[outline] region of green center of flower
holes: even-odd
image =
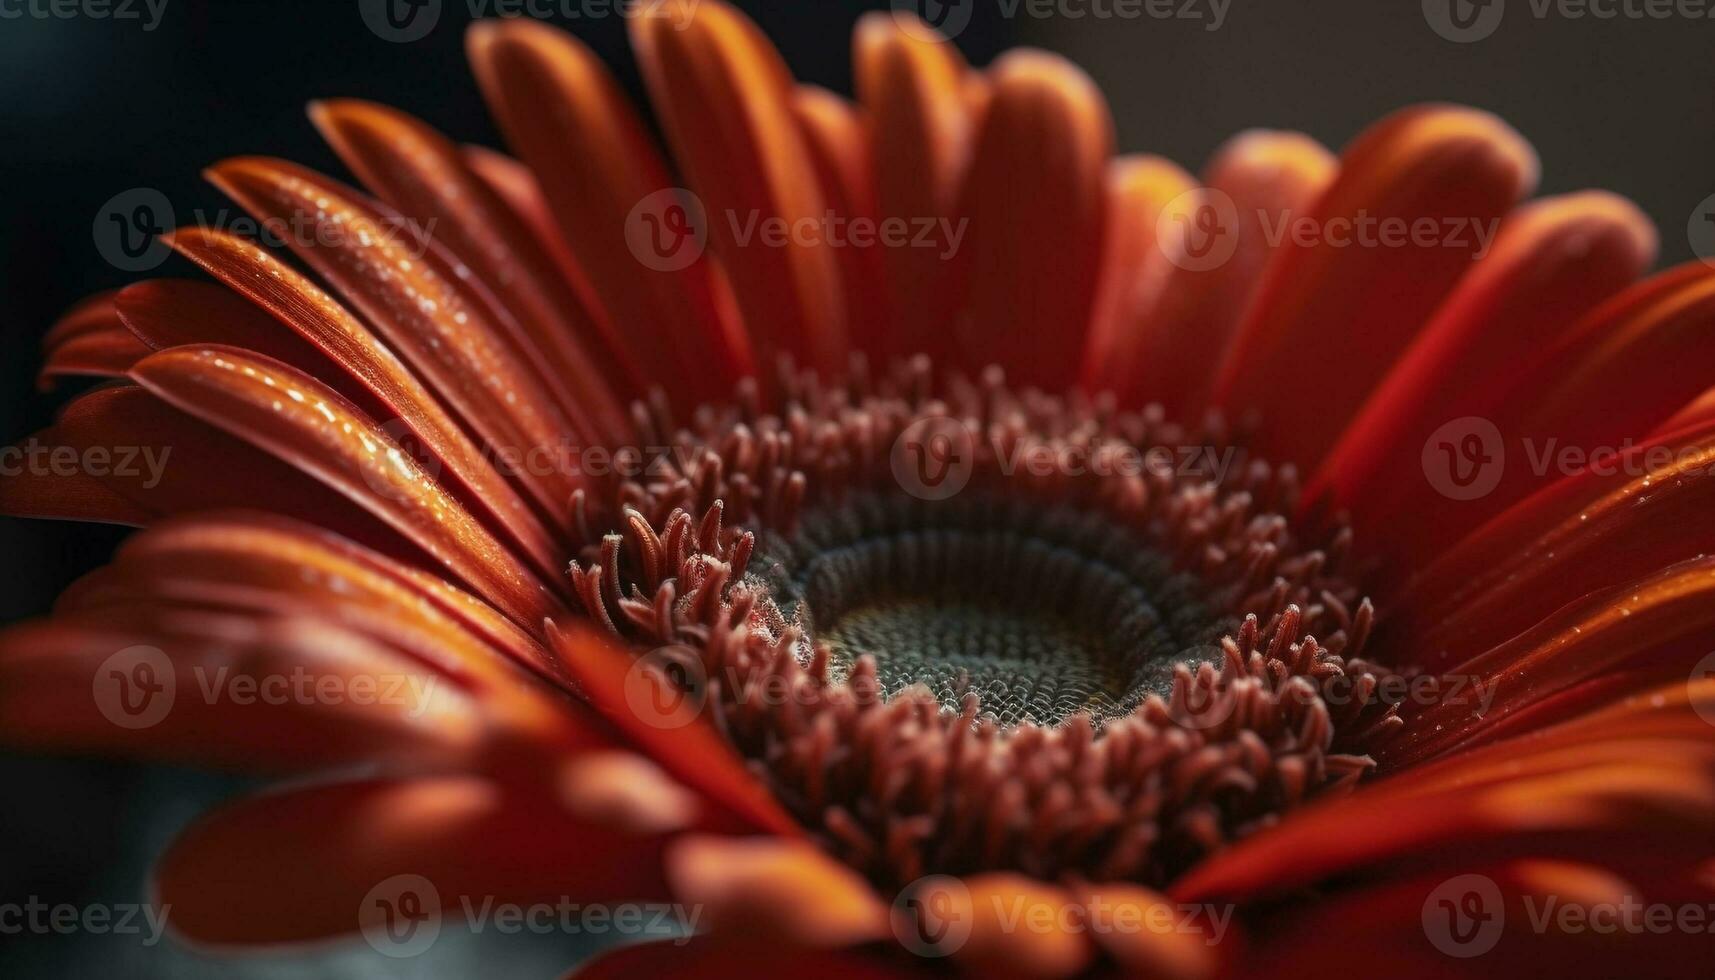
[[[926,501],[902,494],[859,493],[805,514],[791,537],[765,533],[749,566],[784,615],[831,648],[831,673],[843,679],[864,654],[874,658],[880,689],[887,697],[919,684],[947,708],[956,709],[970,691],[979,695],[984,710],[1002,724],[1056,725],[1079,712],[1100,722],[1129,714],[1149,695],[1169,692],[1175,663],[1219,659],[1218,639],[1233,623],[1215,616],[1198,598],[1195,578],[1173,571],[1170,560],[1106,517],[1028,501],[970,494],[944,501]]]

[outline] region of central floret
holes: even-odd
[[[933,502],[904,493],[859,492],[805,514],[792,534],[763,530],[749,570],[785,617],[830,647],[832,677],[844,681],[860,657],[873,657],[884,696],[921,684],[948,710],[959,711],[967,694],[976,694],[985,714],[1003,724],[1056,725],[1081,712],[1099,723],[1131,714],[1149,694],[1170,695],[1174,665],[1220,658],[1219,640],[1237,623],[1215,618],[1198,599],[1198,583],[1131,531],[1100,515],[979,492]]]
[[[1350,534],[1336,527],[1311,547],[1290,526],[1294,477],[1246,455],[1215,420],[1196,433],[1102,403],[1009,390],[994,371],[976,383],[953,378],[937,395],[927,364],[917,360],[872,385],[860,365],[840,387],[785,373],[775,413],[765,412],[754,386],[678,429],[659,405],[636,412],[648,476],[617,483],[606,501],[578,500],[580,526],[613,528],[590,545],[572,576],[590,616],[643,651],[672,651],[674,683],[693,683],[709,718],[787,807],[835,853],[886,887],[929,874],[1012,869],[1039,876],[1164,883],[1213,850],[1315,795],[1349,785],[1370,767],[1362,746],[1398,723],[1390,706],[1376,702],[1377,672],[1357,657],[1373,615],[1338,571]]]

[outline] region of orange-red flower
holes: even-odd
[[[978,72],[916,22],[873,14],[855,35],[858,101],[797,85],[752,23],[710,0],[650,6],[631,27],[672,163],[590,53],[565,34],[524,20],[479,23],[468,40],[477,78],[516,157],[460,146],[400,111],[348,99],[314,104],[310,116],[368,193],[278,159],[228,159],[208,173],[291,253],[205,227],[172,231],[170,245],[215,280],[155,279],[85,301],[50,332],[45,376],[106,375],[30,445],[53,461],[0,483],[6,512],[146,526],[42,620],[0,634],[0,737],[44,750],[104,751],[295,777],[202,819],[162,859],[157,887],[179,933],[198,942],[259,945],[366,931],[378,943],[407,940],[426,903],[674,902],[697,910],[694,940],[626,946],[590,965],[594,975],[909,974],[951,968],[1006,975],[1299,976],[1344,969],[1406,976],[1692,970],[1708,961],[1715,793],[1715,520],[1714,269],[1698,262],[1645,279],[1655,236],[1635,207],[1600,191],[1532,201],[1534,153],[1501,121],[1464,107],[1415,106],[1380,121],[1337,157],[1300,134],[1253,131],[1232,139],[1197,178],[1155,156],[1114,157],[1107,109],[1087,77],[1053,55],[1019,51]]]

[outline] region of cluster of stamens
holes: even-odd
[[[976,381],[951,378],[938,394],[927,363],[915,360],[872,382],[861,364],[837,387],[785,371],[777,413],[764,413],[754,386],[725,408],[704,407],[682,428],[657,404],[637,411],[640,440],[665,450],[643,476],[615,484],[607,501],[578,500],[581,522],[612,529],[592,540],[571,576],[590,617],[640,650],[673,648],[696,660],[712,721],[781,801],[831,851],[884,886],[899,886],[925,874],[1010,869],[1041,877],[1166,883],[1207,854],[1311,798],[1348,788],[1371,766],[1364,747],[1399,724],[1394,708],[1376,697],[1384,670],[1359,658],[1374,611],[1339,574],[1350,534],[1337,528],[1312,547],[1287,522],[1297,483],[1291,472],[1248,457],[1217,418],[1191,433],[1150,412],[1121,412],[1100,400],[1011,391],[993,370]],[[897,453],[927,419],[969,431],[959,493],[938,501],[901,483]],[[1079,467],[1020,467],[1030,457],[1080,461]]]

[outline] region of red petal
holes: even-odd
[[[479,449],[411,371],[356,318],[305,278],[259,247],[224,233],[197,228],[182,228],[166,236],[172,247],[245,296],[321,350],[393,413],[424,450],[444,467],[450,485],[473,508],[516,543],[544,575],[557,576],[564,549],[551,538],[524,501],[483,458]]]
[[[171,924],[183,935],[197,942],[227,944],[279,943],[342,935],[365,927],[374,942],[386,943],[386,907],[412,888],[437,927],[461,919],[467,902],[474,911],[502,903],[665,901],[668,893],[660,872],[660,837],[626,834],[574,819],[541,787],[506,786],[466,775],[314,785],[255,797],[230,805],[197,823],[181,837],[157,868],[158,901],[172,906]]]
[[[517,213],[472,169],[453,142],[415,118],[391,108],[358,100],[332,100],[311,104],[310,116],[349,167],[382,199],[426,229],[471,269],[524,328],[516,338],[529,359],[543,365],[542,378],[553,387],[567,414],[587,414],[610,436],[628,432],[628,420],[615,392],[636,394],[636,366],[628,363],[610,320],[592,309],[585,276],[570,281]]]
[[[473,757],[485,734],[472,698],[446,679],[349,631],[310,621],[198,613],[156,606],[92,613],[74,622],[36,622],[0,634],[0,735],[8,744],[39,750],[115,753],[165,762],[292,773],[387,759],[438,760],[443,764]]]
[[[1142,306],[1132,327],[1148,336],[1136,399],[1141,402],[1160,402],[1173,417],[1191,422],[1207,409],[1217,371],[1264,276],[1268,263],[1282,246],[1271,238],[1275,226],[1308,212],[1333,179],[1338,169],[1333,156],[1317,142],[1297,132],[1249,131],[1233,138],[1220,148],[1201,174],[1204,188],[1185,204],[1176,233],[1167,238],[1177,249],[1195,248],[1204,258],[1179,252],[1180,261]],[[1231,254],[1209,268],[1205,263],[1220,258],[1229,243],[1220,237],[1205,238],[1197,223],[1207,215],[1234,222],[1230,242]],[[1221,214],[1226,199],[1232,201],[1233,215]]]
[[[403,219],[393,221],[319,175],[280,161],[246,158],[225,161],[206,172],[212,181],[264,224],[309,229],[285,236],[289,247],[346,298],[498,459],[520,459],[539,449],[562,450],[568,436],[586,446],[604,436],[588,416],[564,417],[534,369],[503,337],[503,332],[455,282],[440,275],[419,249]],[[545,515],[560,513],[582,481],[567,467],[521,465],[512,474]]]
[[[1093,315],[1108,201],[1104,179],[1114,138],[1106,105],[1092,81],[1069,62],[1045,53],[1018,50],[1005,56],[992,67],[993,91],[961,197],[960,215],[969,219],[967,238],[950,257],[969,268],[966,317],[958,326],[968,369],[995,362],[1005,366],[1012,381],[1056,390],[1076,380]]]
[[[829,243],[836,232],[825,227],[800,240],[799,227],[823,221],[828,208],[792,107],[793,83],[782,59],[752,22],[719,0],[671,0],[646,6],[629,22],[633,43],[653,101],[691,189],[699,195],[706,210],[710,240],[731,283],[757,358],[766,365],[783,352],[828,376],[846,367],[848,326],[837,246]],[[770,224],[790,231],[785,242],[769,244]]]
[[[790,837],[802,834],[801,828],[780,806],[706,719],[694,718],[687,724],[666,712],[645,717],[652,699],[637,696],[636,657],[575,619],[570,630],[562,630],[550,622],[547,628],[550,645],[579,684],[580,691],[590,704],[669,773],[753,827]]]
[[[770,941],[787,945],[837,947],[890,939],[889,908],[861,876],[804,839],[701,835],[675,841],[666,855],[668,874],[676,899],[705,910],[704,927],[731,938],[768,933]]]
[[[180,409],[258,446],[336,489],[406,537],[520,624],[532,624],[562,608],[537,579],[377,425],[334,391],[287,365],[233,348],[206,347],[162,351],[138,363],[131,374],[142,385]]]
[[[1436,429],[1451,420],[1483,413],[1498,393],[1517,383],[1520,367],[1533,362],[1583,315],[1633,281],[1646,268],[1654,253],[1654,234],[1647,218],[1626,200],[1605,193],[1591,192],[1537,201],[1520,209],[1503,224],[1491,252],[1476,264],[1390,372],[1329,455],[1306,497],[1330,493],[1333,506],[1352,509],[1360,532],[1374,532],[1380,545],[1408,564],[1423,553],[1395,546],[1389,515],[1400,513],[1400,482],[1411,492],[1429,489],[1418,467],[1393,465],[1427,443]],[[1459,506],[1431,496],[1413,504],[1419,513]],[[1433,540],[1444,543],[1447,534],[1439,521],[1422,522],[1436,528]]]
[[[858,95],[877,135],[871,147],[879,219],[894,223],[953,218],[958,206],[958,192],[968,164],[974,130],[973,115],[960,91],[968,70],[952,44],[928,41],[929,28],[913,18],[907,31],[900,22],[910,14],[873,12],[862,16],[854,35],[853,67]],[[874,349],[883,362],[922,352],[948,363],[954,350],[947,324],[961,288],[951,277],[957,271],[933,249],[912,247],[908,241],[883,247],[888,320],[875,325]]]
[[[727,396],[737,379],[750,371],[750,355],[737,325],[722,322],[710,279],[710,263],[703,258],[678,271],[657,271],[642,264],[626,246],[626,224],[634,206],[673,185],[667,171],[612,77],[593,54],[565,33],[524,18],[475,23],[467,36],[470,59],[493,114],[519,155],[532,168],[568,244],[650,379],[689,404]]]
[[[1403,110],[1372,126],[1344,152],[1338,177],[1302,220],[1318,233],[1307,244],[1292,239],[1293,228],[1279,229],[1289,241],[1275,256],[1220,374],[1215,400],[1236,414],[1254,411],[1266,422],[1261,449],[1275,460],[1312,468],[1482,248],[1480,239],[1534,184],[1538,167],[1533,152],[1516,133],[1489,114],[1456,107],[1426,106]],[[1432,240],[1389,247],[1380,234],[1423,220],[1436,224]],[[1373,228],[1374,244],[1363,244],[1360,221]]]

